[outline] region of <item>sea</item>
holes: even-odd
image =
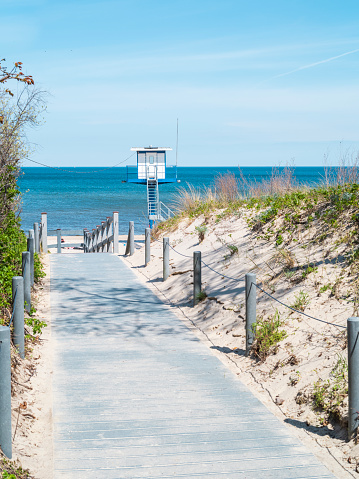
[[[146,186],[126,182],[126,167],[106,168],[97,167],[65,168],[61,169],[42,167],[23,167],[21,172],[18,183],[22,198],[20,213],[22,228],[26,231],[33,227],[34,222],[40,222],[42,212],[46,212],[48,217],[48,229],[64,229],[81,230],[85,228],[92,229],[115,211],[119,211],[119,226],[120,234],[127,234],[129,221],[135,221],[135,234],[144,234],[144,229],[148,226],[147,209]],[[214,186],[215,178],[228,172],[232,173],[239,177],[240,172],[238,167],[178,167],[177,173],[178,183],[163,184],[159,186],[160,200],[168,206],[174,209],[179,189],[192,187],[199,191]],[[324,167],[295,167],[294,174],[298,183],[314,186],[322,182],[325,174]],[[272,167],[241,167],[242,174],[251,181],[259,182],[270,177],[272,171]]]

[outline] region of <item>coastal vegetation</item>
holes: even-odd
[[[26,136],[27,129],[38,125],[40,116],[44,109],[44,98],[42,92],[33,87],[34,82],[32,77],[23,74],[21,62],[17,62],[8,71],[2,59],[0,65],[0,325],[8,325],[12,311],[12,276],[22,275],[22,252],[27,250],[27,240],[20,223],[21,197],[17,183],[20,173],[21,162],[32,153],[32,147]],[[3,479],[25,479],[31,477],[29,471],[24,470],[12,461],[2,458],[0,462],[0,474]],[[31,348],[29,341],[33,341],[40,334],[42,329],[46,324],[33,316],[36,311],[33,307],[25,319],[27,333],[26,349],[27,353]],[[15,394],[22,374],[25,367],[18,356],[13,346],[11,355],[12,377],[12,395]],[[34,259],[34,279],[37,284],[44,275],[43,268],[39,257],[35,252]],[[24,87],[17,96],[6,85],[8,81],[20,82]]]
[[[319,434],[331,440],[343,453],[343,462],[348,455],[352,457],[351,442],[347,444],[348,398],[348,366],[345,358],[347,343],[345,326],[347,317],[358,316],[359,300],[359,180],[358,157],[344,159],[339,167],[327,168],[321,183],[311,187],[296,181],[294,167],[274,168],[271,175],[262,182],[256,182],[244,177],[241,172],[236,176],[231,173],[217,177],[212,188],[201,190],[188,186],[179,190],[176,199],[176,216],[156,226],[154,237],[169,236],[174,247],[181,254],[197,250],[199,242],[207,265],[214,269],[213,273],[204,266],[202,273],[207,295],[191,314],[191,320],[212,339],[215,348],[227,353],[245,375],[249,376],[248,385],[254,379],[286,416],[303,424],[309,434],[318,428],[323,428]],[[254,326],[255,339],[248,359],[243,353],[245,347],[243,277],[249,271],[257,273],[257,283],[267,293],[257,292],[257,320]],[[183,273],[180,286],[177,275],[166,287],[166,298],[177,287],[190,298],[191,276],[187,281]],[[173,253],[173,267],[186,271],[185,259]],[[206,227],[204,237],[198,236],[202,225]],[[180,299],[173,292],[174,305]]]
[[[26,250],[26,238],[20,224],[20,215],[21,198],[17,183],[20,172],[20,164],[31,154],[32,148],[26,136],[26,130],[39,124],[40,116],[44,109],[44,102],[43,93],[33,87],[33,78],[22,74],[21,62],[16,63],[8,72],[1,61],[0,66],[0,85],[4,85],[9,80],[24,82],[24,88],[16,99],[10,88],[0,88],[0,286],[0,323],[4,324],[9,318],[11,313],[11,283],[12,277],[21,274],[21,253]],[[37,256],[35,262],[35,276],[37,280],[41,276],[41,267]]]

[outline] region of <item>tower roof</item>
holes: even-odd
[[[172,148],[168,147],[154,147],[151,145],[147,147],[132,147],[130,151],[172,151]]]

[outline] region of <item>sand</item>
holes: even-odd
[[[275,245],[257,239],[242,216],[235,216],[216,222],[216,214],[210,217],[182,221],[176,231],[166,233],[174,250],[170,251],[170,276],[166,282],[162,282],[162,238],[151,243],[151,262],[144,268],[143,236],[137,240],[135,254],[131,257],[124,257],[126,236],[121,237],[119,256],[132,268],[135,273],[211,350],[277,417],[284,421],[294,434],[339,478],[357,477],[355,470],[359,449],[353,442],[346,442],[345,429],[338,424],[323,423],[321,417],[313,411],[310,399],[314,383],[319,379],[327,379],[340,354],[346,356],[345,340],[341,329],[331,325],[327,325],[299,315],[274,302],[262,293],[258,295],[257,315],[267,318],[278,310],[288,335],[280,344],[279,351],[264,362],[245,356],[244,287],[243,273],[254,271],[266,290],[287,304],[292,304],[301,290],[307,294],[310,302],[304,310],[308,314],[344,326],[347,318],[353,314],[353,306],[338,295],[332,295],[329,290],[319,294],[320,287],[344,275],[341,265],[331,259],[332,255],[325,245],[312,245],[305,249],[294,247],[291,252],[298,264],[310,259],[319,263],[318,271],[299,283],[277,273],[281,268]],[[51,479],[53,466],[51,404],[51,322],[49,288],[49,255],[45,259],[47,275],[42,290],[38,290],[38,315],[49,324],[32,353],[36,373],[25,383],[33,389],[19,388],[13,403],[13,424],[17,424],[18,404],[26,400],[27,410],[33,417],[25,416],[21,409],[19,424],[14,444],[14,456],[38,478]],[[198,250],[202,251],[202,259],[220,275],[202,265],[202,282],[208,298],[193,308],[192,253]],[[200,244],[195,227],[204,223],[208,228],[204,241]],[[80,250],[63,249],[62,253],[84,253]],[[238,253],[231,254],[231,245],[238,247]],[[302,234],[302,245],[306,240],[307,231]],[[342,253],[339,245],[334,256]],[[75,242],[75,238],[64,238],[68,242]],[[342,278],[344,285],[350,278]],[[237,279],[226,279],[224,275]]]
[[[245,315],[243,274],[249,271],[255,272],[260,283],[276,297],[291,306],[301,290],[308,295],[309,303],[304,313],[343,326],[354,311],[352,305],[331,295],[329,291],[318,293],[321,286],[342,274],[341,265],[333,261],[323,261],[317,272],[298,283],[276,274],[279,267],[276,263],[277,250],[273,244],[256,239],[255,234],[250,231],[244,218],[235,216],[216,222],[216,214],[209,218],[199,217],[195,221],[183,220],[174,232],[163,232],[170,240],[171,245],[176,251],[170,249],[170,278],[162,282],[162,237],[151,243],[151,262],[144,268],[144,247],[138,244],[134,256],[124,258],[141,280],[155,292],[172,310],[250,389],[276,416],[280,418],[335,475],[340,478],[357,477],[355,457],[359,456],[358,448],[353,441],[347,443],[345,427],[324,422],[313,410],[311,396],[315,381],[327,378],[340,355],[346,356],[344,330],[331,325],[324,324],[292,312],[261,293],[258,294],[257,316],[267,318],[274,315],[277,310],[287,332],[287,338],[281,342],[279,350],[264,362],[245,356]],[[202,284],[208,298],[192,308],[193,294],[193,251],[201,251],[204,262],[221,274],[216,273],[202,265]],[[299,265],[309,255],[312,261],[318,261],[326,252],[318,245],[303,250],[299,246],[292,251]],[[200,243],[195,227],[204,223],[208,226],[204,241]],[[228,245],[236,245],[239,253],[232,254]],[[224,275],[242,280],[229,280]]]
[[[40,339],[27,350],[25,360],[16,359],[19,363],[13,373],[13,384],[14,394],[12,398],[12,427],[14,439],[13,444],[13,460],[17,461],[23,468],[30,470],[31,475],[37,479],[53,479],[53,436],[52,413],[52,352],[50,294],[50,265],[49,256],[42,256],[46,276],[39,285],[35,286],[34,297],[34,304],[37,310],[36,317],[47,323],[47,327],[43,329]]]

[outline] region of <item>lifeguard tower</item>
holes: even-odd
[[[157,221],[163,221],[172,216],[172,211],[163,203],[159,199],[159,184],[170,183],[177,182],[177,166],[167,166],[166,159],[166,152],[173,149],[166,147],[156,147],[151,146],[142,148],[133,147],[131,150],[137,152],[137,166],[127,166],[127,182],[147,185],[147,192],[148,214],[149,222],[151,229]]]

